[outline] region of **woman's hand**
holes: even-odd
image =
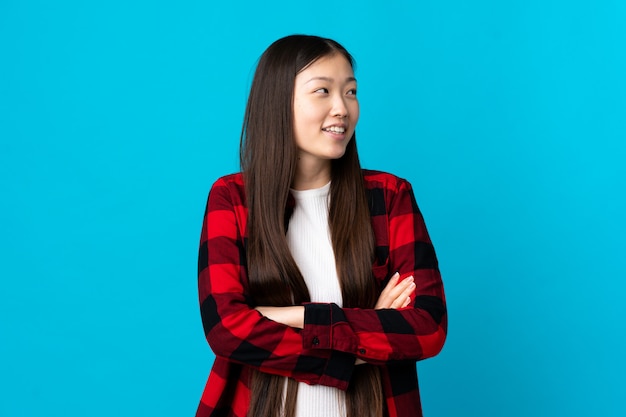
[[[399,282],[400,275],[397,271],[392,277],[381,293],[374,308],[377,309],[383,309],[387,308],[396,309],[405,307],[409,305],[411,301],[410,297],[416,287],[414,282],[413,276],[408,277]]]
[[[396,272],[392,277],[381,293],[375,306],[375,309],[382,309],[389,308],[396,309],[405,307],[409,305],[411,301],[410,296],[415,289],[415,285],[413,276],[410,276],[399,282],[400,274]],[[358,357],[355,362],[355,365],[359,365],[368,363]]]

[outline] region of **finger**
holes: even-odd
[[[394,309],[398,309],[406,307],[410,304],[411,300],[411,298],[410,297],[406,297],[402,303],[396,308],[395,306]],[[397,300],[400,301],[400,299]]]
[[[391,304],[391,308],[399,308],[406,307],[411,301],[411,296],[414,291],[416,286],[414,282],[411,279],[403,289],[397,296]]]
[[[409,297],[411,296],[407,297],[405,304],[402,307],[402,308],[407,307],[411,302],[411,297]]]
[[[392,302],[395,298],[393,294],[393,291],[397,284],[400,275],[396,272],[391,278],[379,296],[375,306],[376,309],[385,308],[389,308]]]
[[[403,294],[402,293],[406,292],[408,288],[414,285],[414,280],[413,276],[409,276],[397,284],[389,293],[394,299],[399,297]]]
[[[390,292],[397,285],[400,275],[397,271],[390,279],[389,281],[381,293],[381,295],[383,295]]]
[[[394,280],[394,282],[390,282],[383,293],[382,292],[376,304],[375,308],[400,308],[405,301],[406,298],[413,290],[407,290],[413,282],[413,276],[408,277],[401,282],[392,287],[391,284],[395,284],[399,277],[399,274]]]

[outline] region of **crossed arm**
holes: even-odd
[[[411,300],[411,295],[416,288],[413,277],[411,276],[399,282],[400,277],[399,273],[395,273],[381,293],[375,306],[375,310],[388,308],[395,309],[404,308],[410,304]],[[303,306],[274,307],[272,306],[259,306],[255,308],[264,316],[276,322],[281,323],[295,328],[304,329],[304,314],[305,310]]]

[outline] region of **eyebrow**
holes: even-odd
[[[334,82],[334,79],[330,77],[318,76],[320,77],[314,77],[305,82],[305,84],[309,83],[310,82],[318,80],[330,82]],[[346,84],[347,83],[351,82],[355,82],[357,81],[355,77],[349,77],[345,79]]]

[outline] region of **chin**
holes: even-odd
[[[333,150],[329,152],[329,159],[339,159],[344,156],[346,151],[346,147],[342,147],[339,149],[333,149]]]
[[[334,153],[331,155],[329,155],[328,159],[335,160],[339,159],[343,157],[345,153],[345,150],[341,152]]]

